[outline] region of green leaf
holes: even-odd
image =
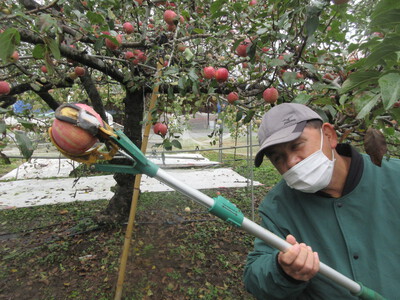
[[[17,121],[25,128],[29,129],[33,129],[35,125],[34,123],[18,118],[17,117]]]
[[[233,8],[235,11],[235,12],[239,13],[243,11],[244,8],[243,7],[242,3],[238,2],[236,2],[235,4],[234,2]]]
[[[179,82],[178,80],[178,85],[179,89],[184,90],[186,87],[186,81],[187,83],[186,77],[180,77]]]
[[[16,45],[19,45],[20,41],[20,36],[19,31],[13,28],[8,28],[1,34],[0,35],[0,58],[4,63],[7,62],[13,53]]]
[[[356,109],[360,111],[356,117],[356,119],[361,119],[365,118],[365,116],[369,115],[372,109],[377,103],[379,99],[380,95],[375,95],[371,93],[364,93],[362,96],[353,100],[356,106]]]
[[[199,93],[198,83],[197,81],[193,81],[192,88],[192,92],[194,95],[198,95]]]
[[[28,137],[25,132],[21,131],[16,131],[14,132],[18,148],[25,159],[29,159],[32,155],[34,150],[33,151],[33,146],[31,141]]]
[[[296,96],[296,98],[292,101],[293,103],[306,104],[312,97],[312,96],[305,93],[301,93]]]
[[[271,28],[265,28],[267,27],[258,29],[256,33],[258,34],[256,35],[261,35],[271,30],[269,29]]]
[[[37,84],[35,83],[30,83],[30,85],[35,92],[36,90],[36,92],[40,91],[41,87]]]
[[[88,11],[86,15],[89,20],[91,24],[103,24],[105,20],[103,16],[101,14],[95,13],[91,11]]]
[[[219,0],[212,2],[212,3],[210,7],[210,10],[211,14],[215,14],[216,12],[220,11],[222,7],[226,2],[228,0]]]
[[[385,11],[385,12],[375,16],[374,17],[371,21],[370,25],[372,28],[376,28],[380,29],[385,28],[390,28],[399,24],[400,24],[400,9],[392,9],[389,11]]]
[[[289,85],[294,84],[292,83],[296,82],[297,78],[296,76],[297,76],[296,72],[285,72],[282,77],[284,82]]]
[[[193,60],[191,59],[195,56],[194,55],[190,49],[188,48],[187,47],[183,53],[183,56],[184,54],[186,60],[188,61]]]
[[[390,40],[386,40],[372,50],[371,54],[367,57],[364,64],[364,68],[370,68],[378,65],[385,64],[385,61],[390,60],[397,61],[397,56],[396,52],[400,51],[400,46],[398,43],[398,39],[395,40],[391,39]]]
[[[340,94],[343,94],[353,90],[356,88],[366,84],[376,84],[379,78],[381,73],[378,71],[357,71],[357,72],[350,74],[346,81],[343,83],[342,87],[339,91]]]
[[[36,44],[33,50],[32,54],[35,59],[43,59],[45,55],[45,48],[44,44]]]
[[[255,111],[253,110],[251,110],[247,112],[246,116],[243,120],[243,124],[245,124],[249,123],[252,119],[255,113]]]
[[[255,43],[253,43],[249,46],[251,47],[247,47],[246,50],[247,55],[249,56],[251,60],[255,59],[256,49],[257,51],[256,47],[257,48]]]
[[[168,140],[170,139],[164,139],[163,143],[163,147],[167,150],[170,151],[168,150],[172,150],[172,143]]]
[[[286,62],[284,60],[278,59],[272,59],[269,64],[269,65],[274,67],[275,66],[281,66],[286,65]]]
[[[242,118],[243,116],[243,112],[242,111],[238,111],[236,115],[235,122],[239,122]]]
[[[53,39],[46,39],[46,42],[49,48],[55,59],[61,59],[61,55],[58,43]]]
[[[400,8],[400,2],[397,0],[381,0],[376,4],[375,9],[371,16],[371,19],[372,21],[377,18],[381,15],[388,13],[389,13],[393,10],[398,9]]]
[[[394,108],[389,111],[390,114],[393,118],[395,120],[399,123],[400,123],[400,108]]]
[[[179,149],[182,149],[182,145],[181,144],[178,140],[175,139],[171,141],[172,146]]]
[[[6,129],[7,127],[4,121],[5,120],[0,120],[0,134],[4,134],[6,133]]]
[[[204,29],[196,28],[192,30],[194,31],[193,32],[197,34],[204,34],[205,32],[205,30]]]
[[[307,34],[308,37],[312,36],[318,27],[319,23],[319,17],[321,10],[321,9],[315,6],[309,6],[306,8],[306,12],[307,18],[305,24],[305,26]]]
[[[383,76],[378,80],[381,91],[382,99],[385,110],[389,110],[398,99],[399,99],[400,95],[400,74],[398,73],[390,73]]]
[[[193,68],[192,67],[189,71],[188,75],[191,80],[193,81],[197,81],[198,79],[198,75],[196,74],[196,70]]]

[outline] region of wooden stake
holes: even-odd
[[[125,236],[122,255],[121,256],[120,267],[118,277],[117,285],[116,289],[115,300],[120,300],[122,295],[123,286],[128,256],[129,256],[129,251],[134,225],[137,208],[138,198],[139,198],[141,178],[141,174],[135,175],[134,187],[131,206],[130,213]],[[141,150],[144,154],[146,151],[149,137],[149,133],[152,125],[152,112],[155,107],[156,101],[158,97],[159,86],[157,83],[153,90],[148,112],[147,123],[144,131],[144,135],[142,141]],[[157,72],[156,76],[158,79],[161,75],[161,69],[163,66],[163,62],[159,61],[157,65]]]

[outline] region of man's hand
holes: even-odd
[[[284,252],[280,252],[278,255],[278,262],[281,266],[285,273],[297,280],[303,281],[307,281],[314,277],[319,270],[319,262],[320,264],[318,253],[312,251],[311,247],[303,243],[299,244],[296,240],[294,236],[289,235],[285,238],[287,242],[293,245]]]

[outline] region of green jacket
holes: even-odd
[[[328,198],[300,192],[289,188],[283,180],[270,191],[259,208],[262,219],[262,226],[283,238],[290,234],[294,235],[299,242],[304,242],[318,252],[321,261],[346,276],[365,285],[390,300],[400,299],[400,159],[383,160],[381,168],[372,164],[368,156],[363,155],[364,169],[359,184],[348,194],[340,198]],[[317,299],[321,300],[336,299],[357,299],[348,291],[319,273],[309,282],[301,282],[288,277],[278,265],[277,260],[278,251],[266,245],[263,241],[256,239],[254,250],[248,256],[244,277],[245,287],[258,299]]]

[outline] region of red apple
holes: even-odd
[[[44,65],[42,66],[40,67],[42,68],[40,68],[43,73],[47,73],[48,71],[46,66]]]
[[[117,43],[115,43],[111,40],[107,38],[105,40],[106,47],[111,50],[115,50],[119,47],[122,42],[122,35],[118,35],[113,37],[117,40]],[[103,33],[109,35],[111,35],[108,33]]]
[[[247,55],[247,47],[251,45],[251,41],[248,39],[245,40],[239,44],[235,51],[236,51],[237,55],[241,56],[242,57],[246,57]]]
[[[257,0],[251,0],[249,3],[250,6],[253,6],[257,4]]]
[[[142,5],[143,1],[144,0],[133,0],[139,4],[137,5]]]
[[[10,90],[10,86],[8,82],[4,81],[0,81],[0,95],[5,95],[9,94]]]
[[[177,15],[174,11],[170,10],[166,10],[163,17],[165,22],[170,25],[174,25],[174,21],[177,16]]]
[[[230,92],[227,97],[228,102],[232,104],[239,99],[239,97],[237,93],[235,92]]]
[[[265,53],[268,52],[270,49],[266,47],[264,47],[260,50],[263,50],[261,51]]]
[[[264,90],[263,95],[263,99],[264,99],[266,103],[275,103],[277,100],[279,96],[279,94],[276,88],[272,87]]]
[[[125,33],[130,34],[134,32],[134,28],[132,24],[130,22],[126,22],[123,24],[123,28],[125,32]]]
[[[179,44],[177,47],[178,51],[183,52],[185,51],[186,47],[184,44]]]
[[[134,53],[130,51],[127,51],[125,54],[125,59],[129,60],[134,57]]]
[[[215,70],[212,66],[208,66],[203,69],[204,78],[209,79],[210,79],[214,78],[216,70],[215,72]]]
[[[71,123],[55,119],[51,128],[51,135],[56,145],[65,151],[72,154],[82,154],[93,146],[96,142],[97,138],[85,130]],[[83,104],[76,104],[76,105],[93,114],[100,123],[103,124],[102,120],[99,114],[95,112],[93,108],[87,105]]]
[[[215,75],[215,79],[220,83],[224,82],[228,79],[229,73],[227,69],[225,68],[220,68],[216,70]]]
[[[81,76],[85,75],[85,69],[82,67],[76,66],[78,67],[75,67],[74,71],[77,76]]]
[[[301,73],[300,72],[296,73],[296,78],[299,79],[303,79],[304,77],[305,76]]]
[[[171,32],[174,32],[176,30],[176,26],[173,24],[168,24],[167,26],[167,30]]]
[[[329,80],[333,80],[334,79],[334,75],[332,74],[327,73],[327,74],[324,75],[323,78]]]
[[[140,52],[137,56],[137,59],[141,62],[145,62],[147,59],[147,57],[144,52]]]
[[[11,60],[14,62],[18,61],[19,59],[19,53],[16,51],[15,50],[11,56]]]
[[[243,69],[244,68],[248,68],[248,63],[244,62],[242,64]]]
[[[168,130],[168,128],[166,124],[160,123],[156,123],[153,128],[154,133],[162,136],[165,136]]]

